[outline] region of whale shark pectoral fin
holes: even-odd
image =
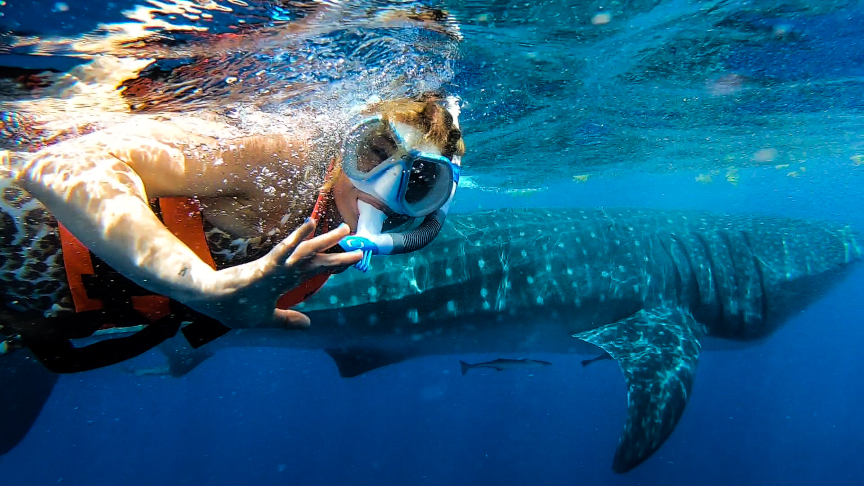
[[[212,352],[203,348],[195,348],[190,345],[184,346],[179,346],[174,342],[177,338],[160,343],[157,348],[166,357],[166,362],[160,365],[153,367],[143,368],[131,367],[128,371],[137,376],[146,376],[150,375],[159,376],[169,376],[175,378],[181,378],[196,368],[202,363],[214,355]]]
[[[184,376],[196,368],[205,361],[214,355],[212,352],[203,348],[193,348],[189,347],[175,348],[167,346],[159,348],[167,358],[167,374],[174,378],[179,378]]]
[[[619,363],[628,387],[628,410],[624,430],[620,438],[612,469],[620,473],[628,471],[640,464],[658,449],[673,431],[684,410],[690,394],[705,328],[688,313],[677,309],[660,308],[640,311],[630,317],[596,329],[573,335],[582,340],[600,347]]]
[[[375,369],[404,361],[408,356],[379,349],[358,347],[350,347],[346,348],[335,348],[325,349],[325,351],[334,361],[342,378],[352,378]]]

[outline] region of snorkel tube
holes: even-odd
[[[442,228],[457,190],[462,157],[455,154],[452,158],[453,168],[453,186],[449,197],[442,207],[425,216],[421,224],[414,228],[403,232],[393,233],[381,233],[387,214],[362,200],[358,201],[359,217],[356,233],[340,240],[340,246],[346,251],[363,250],[363,258],[354,266],[364,272],[368,270],[372,255],[388,255],[414,252],[423,248],[433,241]],[[459,129],[458,119],[460,112],[457,97],[449,96],[446,100],[446,108],[453,118],[453,125]]]

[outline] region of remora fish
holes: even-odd
[[[349,377],[418,356],[481,353],[507,354],[554,353],[597,354],[597,346],[618,362],[629,388],[627,417],[613,463],[613,470],[624,473],[647,459],[670,436],[688,401],[700,352],[706,336],[741,341],[763,339],[839,282],[862,257],[860,237],[843,224],[775,218],[627,209],[504,209],[451,216],[434,243],[419,253],[377,259],[369,273],[344,272],[301,307],[314,321],[310,330],[297,333],[274,329],[235,330],[207,345],[208,350],[239,346],[271,346],[325,350],[334,360],[342,376]]]
[[[551,365],[552,363],[540,360],[526,359],[496,359],[491,361],[473,364],[470,364],[460,360],[461,372],[463,376],[471,369],[478,368],[486,368],[493,369],[497,371],[501,371],[509,369],[536,368]]]

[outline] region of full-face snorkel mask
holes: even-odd
[[[439,149],[424,139],[424,134],[412,126],[397,122],[387,122],[378,117],[370,117],[354,125],[342,147],[342,170],[356,188],[376,201],[386,205],[392,212],[412,218],[425,218],[417,227],[403,232],[383,233],[382,229],[388,217],[386,213],[366,201],[358,200],[359,219],[356,234],[341,239],[340,246],[346,251],[363,250],[363,259],[354,266],[364,272],[369,268],[371,256],[414,252],[428,245],[441,230],[458,185],[462,158],[455,154],[451,160],[441,154]],[[454,126],[458,128],[459,107],[457,99],[451,96],[446,99],[446,108],[452,116]]]

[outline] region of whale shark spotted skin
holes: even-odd
[[[859,237],[847,226],[835,223],[764,217],[626,209],[504,209],[451,216],[436,240],[421,252],[375,259],[368,274],[352,270],[337,276],[298,309],[309,314],[314,325],[305,333],[235,330],[209,346],[277,346],[324,349],[334,359],[342,376],[349,377],[418,356],[466,353],[596,353],[598,346],[619,363],[628,387],[627,417],[612,469],[624,473],[647,459],[670,436],[689,398],[703,340],[707,335],[741,342],[765,337],[839,281],[863,255]]]
[[[235,329],[196,351],[168,352],[170,366],[158,372],[181,375],[219,348],[253,346],[323,349],[333,358],[342,377],[350,377],[419,356],[478,353],[525,356],[530,353],[605,353],[618,362],[627,383],[627,415],[613,463],[614,471],[627,472],[651,456],[672,433],[689,399],[699,355],[707,336],[743,342],[763,339],[841,280],[863,256],[860,237],[845,224],[766,217],[609,208],[605,209],[506,209],[452,215],[434,242],[418,253],[376,258],[369,273],[350,270],[332,278],[323,289],[297,308],[312,318],[312,328],[302,332],[279,329]],[[54,381],[44,375],[45,391],[31,401],[45,400]],[[7,449],[21,438],[23,431],[0,442]],[[21,410],[19,401],[6,404]],[[0,378],[11,376],[0,368]]]

